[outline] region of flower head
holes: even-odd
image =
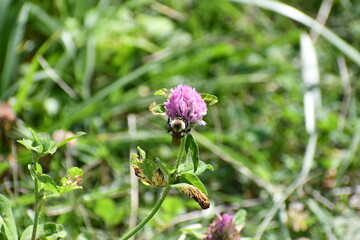
[[[207,109],[205,101],[201,98],[200,94],[193,88],[185,85],[179,84],[178,86],[170,90],[170,92],[168,100],[165,104],[166,114],[172,119],[180,118],[186,120],[188,124],[195,123],[202,125],[207,124],[202,120],[203,116],[207,114]]]
[[[217,215],[217,219],[212,222],[209,226],[205,234],[206,234],[205,238],[202,240],[238,240],[240,239],[240,235],[233,221],[234,216],[228,215],[229,214],[225,214],[221,215]]]

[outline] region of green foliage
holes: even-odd
[[[56,143],[55,141],[52,141],[49,135],[45,133],[37,133],[29,127],[29,131],[30,131],[34,139],[29,139],[17,140],[17,141],[28,149],[33,151],[41,156],[48,154],[52,154],[51,155],[55,153],[57,149],[74,139],[79,137],[87,133],[82,132],[79,132],[74,136],[68,138],[64,140],[57,144]]]
[[[0,239],[9,240],[17,240],[18,236],[14,218],[13,215],[10,202],[9,201],[5,196],[1,195],[0,196]]]
[[[171,187],[180,192],[183,193],[198,202],[203,209],[208,208],[210,204],[208,198],[204,195],[207,195],[207,190],[197,175],[202,173],[207,169],[212,169],[212,166],[199,160],[199,151],[197,143],[190,133],[180,141],[182,141],[181,146],[185,152],[185,161],[181,163],[182,157],[180,154],[180,163],[177,169],[174,169],[163,161],[156,157],[156,162],[146,158],[146,152],[137,146],[138,154],[134,153],[131,159],[131,164],[134,169],[136,176],[140,178],[145,185],[160,187],[166,187],[169,183]],[[164,176],[163,171],[168,175],[168,181],[164,180]],[[200,162],[200,168],[197,168]]]
[[[57,185],[53,179],[48,175],[44,174],[40,172],[36,172],[36,178],[40,181],[41,185],[44,189],[45,190],[50,192],[50,193],[47,197],[52,197],[59,196],[67,192],[78,189],[82,189],[82,187],[78,185],[82,180],[83,171],[76,167],[72,167],[74,168],[69,169],[66,177],[61,178],[61,185]]]
[[[189,134],[186,139],[185,146],[186,158],[186,162],[192,162],[193,166],[193,171],[196,172],[198,167],[199,161],[199,150],[198,146],[196,142],[191,134]]]
[[[217,96],[205,93],[203,93],[202,92],[201,97],[205,102],[206,104],[213,105],[217,103],[218,101],[218,100]]]
[[[38,225],[37,238],[37,239],[42,240],[59,240],[65,238],[67,234],[62,225],[57,224],[53,223],[44,223],[46,224],[42,224]],[[23,240],[30,240],[31,238],[32,230],[33,226],[31,225],[24,231],[20,239]]]

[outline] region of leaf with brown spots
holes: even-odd
[[[200,205],[202,209],[206,209],[210,207],[210,203],[206,195],[199,190],[199,189],[192,185],[184,183],[181,183],[172,185],[170,186],[174,188],[174,189],[188,196],[193,199]]]
[[[140,178],[145,185],[149,185],[157,187],[163,187],[167,185],[167,183],[163,174],[159,167],[157,166],[155,162],[147,158],[143,159],[140,158],[139,155],[134,153],[131,160],[131,165],[133,168],[136,176]]]

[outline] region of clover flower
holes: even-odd
[[[206,235],[204,239],[202,240],[238,240],[240,239],[240,235],[233,221],[234,216],[228,215],[229,214],[225,214],[221,215],[217,215],[217,219],[212,222],[209,226],[205,234]]]
[[[201,97],[199,93],[193,88],[185,85],[179,84],[178,86],[170,90],[170,93],[167,102],[164,103],[167,115],[172,119],[180,118],[184,120],[189,124],[195,123],[199,125],[204,125],[207,123],[202,120],[203,116],[207,114],[207,107],[205,101]]]

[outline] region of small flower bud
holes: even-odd
[[[234,216],[228,215],[229,214],[225,214],[221,215],[217,215],[217,219],[212,222],[209,226],[205,234],[206,234],[205,238],[202,240],[238,240],[240,239],[240,235],[233,220]]]

